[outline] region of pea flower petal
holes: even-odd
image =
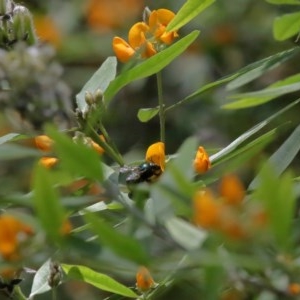
[[[124,63],[128,61],[135,55],[135,51],[126,41],[119,37],[114,37],[113,42],[113,49],[117,58],[122,62]]]
[[[137,273],[136,274],[136,285],[139,290],[143,292],[147,291],[152,288],[156,286],[156,284],[153,279],[150,273],[147,268],[142,266],[142,267],[139,268]]]
[[[193,163],[195,171],[199,174],[202,174],[209,170],[210,166],[211,168],[211,163],[208,155],[204,148],[201,146],[200,146],[197,151],[196,156]]]
[[[156,142],[148,147],[146,154],[145,160],[149,162],[151,162],[159,166],[163,172],[165,168],[165,146],[163,142]]]

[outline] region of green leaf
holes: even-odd
[[[118,232],[110,226],[108,225],[102,220],[90,213],[89,213],[84,216],[90,225],[92,230],[97,236],[99,240],[103,245],[107,245],[110,249],[118,255],[125,258],[138,263],[142,265],[145,265],[149,259],[148,255],[142,247],[140,243],[131,236],[127,236]]]
[[[295,47],[288,50],[281,52],[275,54],[275,55],[265,58],[250,65],[242,69],[237,72],[238,77],[227,85],[227,90],[233,90],[242,86],[250,82],[259,77],[266,72],[273,69],[300,52],[299,47]]]
[[[293,160],[296,156],[300,150],[300,124],[287,139],[269,159],[269,163],[273,166],[275,173],[278,176],[283,173]],[[256,188],[259,183],[259,179],[261,176],[260,172],[253,180],[249,185],[249,189],[252,190]]]
[[[175,217],[170,217],[172,218],[168,218],[165,222],[166,227],[173,239],[185,249],[190,251],[199,248],[206,239],[207,235],[206,231],[202,230],[199,228],[197,228],[190,223],[187,222],[179,218]]]
[[[39,151],[25,147],[15,144],[4,144],[0,145],[0,160],[13,160],[20,159],[28,157],[37,157],[41,155],[41,153]]]
[[[90,148],[85,145],[76,143],[70,138],[64,134],[60,133],[52,128],[47,129],[48,134],[54,141],[54,147],[59,156],[61,165],[67,170],[71,173],[87,177],[87,178],[101,180],[103,176],[102,171],[101,165],[100,158],[96,151]]]
[[[33,190],[33,200],[34,206],[40,222],[44,229],[50,237],[54,240],[60,239],[60,229],[63,223],[64,216],[64,212],[58,196],[57,190],[53,186],[51,178],[50,171],[43,166],[37,165],[34,173]]]
[[[108,104],[112,97],[123,87],[129,83],[135,80],[144,78],[154,74],[158,72],[164,68],[178,56],[186,50],[193,42],[197,37],[199,35],[199,31],[193,31],[188,35],[184,37],[169,47],[139,64],[131,69],[126,71],[115,78],[110,84],[104,93],[106,104]]]
[[[33,299],[35,295],[41,294],[51,290],[51,288],[48,283],[48,279],[50,276],[50,265],[51,261],[49,258],[37,271],[35,274],[32,285],[31,290],[29,297],[29,299]]]
[[[98,69],[84,86],[80,92],[76,95],[76,101],[77,105],[81,112],[85,111],[87,105],[85,101],[85,92],[88,91],[92,93],[93,93],[98,89],[99,89],[103,92],[104,92],[112,80],[115,78],[116,74],[117,64],[117,60],[115,56],[111,56],[113,57],[108,57],[103,63],[99,69]]]
[[[174,18],[168,25],[166,29],[168,32],[172,31],[176,31],[192,20],[208,7],[213,4],[216,0],[187,0],[185,3],[176,14]]]
[[[274,20],[273,29],[273,34],[275,39],[280,41],[285,40],[291,37],[300,33],[300,12],[296,12],[296,13],[285,14],[285,15],[278,17]]]
[[[258,188],[255,192],[254,196],[261,201],[262,201],[265,207],[272,231],[278,246],[282,251],[286,251],[291,245],[291,227],[294,216],[294,212],[296,200],[293,191],[292,178],[289,173],[279,177],[278,176],[272,166],[273,165],[266,164],[260,174],[259,181],[260,182]]]
[[[246,93],[230,96],[230,98],[241,98],[243,99],[223,105],[222,108],[227,109],[241,109],[260,105],[268,102],[272,100],[285,93],[293,92],[299,89],[300,74],[296,74],[288,77],[283,80],[278,81],[264,89],[258,92]]]
[[[139,296],[135,292],[118,282],[109,276],[102,273],[97,272],[87,267],[78,265],[74,265],[62,264],[62,267],[67,276],[68,279],[82,281],[92,285],[99,289],[121,295],[125,297],[133,298],[137,298]]]
[[[159,108],[141,108],[143,109],[139,109],[137,117],[142,122],[147,122],[157,115],[159,111]]]
[[[25,135],[17,133],[10,133],[0,137],[0,145],[6,143],[6,142],[10,142],[18,140],[30,138],[26,135]]]
[[[193,93],[180,101],[166,108],[166,112],[170,110],[180,106],[185,103],[187,103],[195,99],[200,99],[199,96],[205,92],[224,84],[230,82],[227,86],[227,90],[231,90],[239,87],[255,79],[260,76],[265,72],[274,68],[280,64],[284,61],[287,60],[296,54],[300,52],[299,46],[285,51],[281,52],[269,57],[253,63],[245,67],[230,75],[223,77],[216,81],[203,86]]]
[[[300,1],[298,0],[267,0],[265,1],[272,4],[281,5],[289,5],[287,4],[294,5],[300,5]]]
[[[223,157],[228,155],[233,151],[240,145],[249,138],[263,128],[268,124],[274,119],[286,111],[290,109],[296,105],[300,102],[300,99],[299,99],[288,105],[282,109],[265,120],[259,123],[244,133],[226,147],[217,153],[211,156],[210,157],[211,162],[213,163],[218,160],[219,160]]]

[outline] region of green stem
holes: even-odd
[[[27,299],[23,293],[22,292],[20,287],[19,286],[15,286],[14,291],[14,293],[15,299],[20,300],[25,300]]]
[[[116,152],[112,147],[105,142],[101,140],[101,139],[97,133],[90,124],[86,124],[86,134],[95,142],[101,146],[105,151],[107,155],[108,155],[116,162],[121,166],[125,165],[122,157],[121,154]]]
[[[159,73],[156,73],[157,83],[158,96],[159,112],[160,130],[160,141],[164,143],[165,143],[165,110],[163,98],[162,83],[162,79],[161,72],[157,72]]]
[[[57,289],[58,288],[54,287],[52,289],[52,300],[57,300]]]

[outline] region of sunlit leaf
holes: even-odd
[[[51,288],[48,283],[48,281],[50,274],[50,267],[51,261],[49,258],[37,271],[33,279],[33,281],[30,294],[29,297],[29,299],[33,299],[35,295],[41,294],[51,290]]]
[[[143,109],[139,109],[138,114],[138,119],[142,122],[147,122],[157,115],[159,111],[159,108],[141,108]]]
[[[201,245],[205,240],[207,236],[207,235],[206,231],[202,230],[199,228],[197,228],[191,224],[181,219],[176,217],[171,217],[173,218],[170,218],[165,221],[165,225],[171,235],[175,241],[187,250],[194,250],[200,247]]]
[[[44,229],[47,233],[52,239],[57,240],[60,236],[60,229],[63,223],[64,216],[64,212],[61,204],[59,198],[57,190],[53,186],[49,170],[42,166],[38,165],[35,170],[34,174],[33,187],[33,201],[36,212],[39,220]]]
[[[135,292],[115,280],[111,277],[102,273],[97,272],[87,267],[78,265],[72,265],[62,264],[62,267],[67,276],[68,279],[73,280],[77,280],[85,282],[94,286],[99,289],[110,292],[116,294],[131,298],[136,298],[139,296]]]
[[[294,92],[298,90],[300,86],[299,84],[300,80],[300,74],[296,74],[288,77],[282,80],[276,82],[272,84],[266,88],[260,91],[256,92],[247,93],[234,95],[230,96],[230,98],[236,98],[240,100],[223,105],[222,108],[227,109],[239,109],[251,107],[260,105],[268,102],[286,93]],[[277,88],[282,87],[282,90]]]
[[[280,41],[285,40],[291,37],[300,33],[300,12],[295,12],[297,13],[286,14],[282,16],[278,17],[274,20],[273,29],[273,34],[275,38],[275,39]],[[300,4],[300,2],[297,3]]]
[[[115,77],[116,75],[117,61],[116,57],[112,56],[114,57],[108,57],[103,63],[100,67],[83,87],[81,91],[76,95],[76,102],[78,107],[82,112],[85,111],[87,105],[85,101],[85,92],[88,91],[92,93],[93,93],[98,89],[99,89],[103,92],[105,91],[109,84]]]
[[[28,136],[22,134],[16,133],[9,133],[5,135],[0,137],[0,145],[5,143],[8,142],[15,141],[28,138]]]
[[[179,29],[196,17],[204,10],[215,2],[215,0],[187,0],[177,13],[173,20],[169,23],[167,27],[167,31],[175,31]]]
[[[146,252],[139,242],[131,236],[127,236],[118,232],[102,220],[90,213],[89,213],[84,216],[90,225],[92,230],[97,236],[100,243],[107,246],[114,252],[118,255],[125,258],[140,264],[146,264],[149,258]]]
[[[182,53],[192,44],[199,34],[199,31],[194,31],[189,34],[178,41],[169,47],[155,55],[145,60],[141,63],[133,68],[126,71],[115,78],[109,85],[104,94],[106,103],[108,103],[113,96],[123,87],[129,83],[135,80],[144,78],[154,74],[158,72],[164,68],[178,56]]]

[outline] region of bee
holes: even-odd
[[[145,162],[135,167],[125,167],[121,168],[120,172],[123,173],[128,173],[128,174],[125,180],[126,180],[126,184],[129,185],[136,184],[144,182],[154,182],[162,173],[161,167],[151,162]]]
[[[10,297],[13,292],[15,286],[21,283],[22,279],[18,278],[14,278],[16,279],[13,279],[8,282],[3,282],[1,278],[0,281],[0,292],[2,292],[9,297]]]

